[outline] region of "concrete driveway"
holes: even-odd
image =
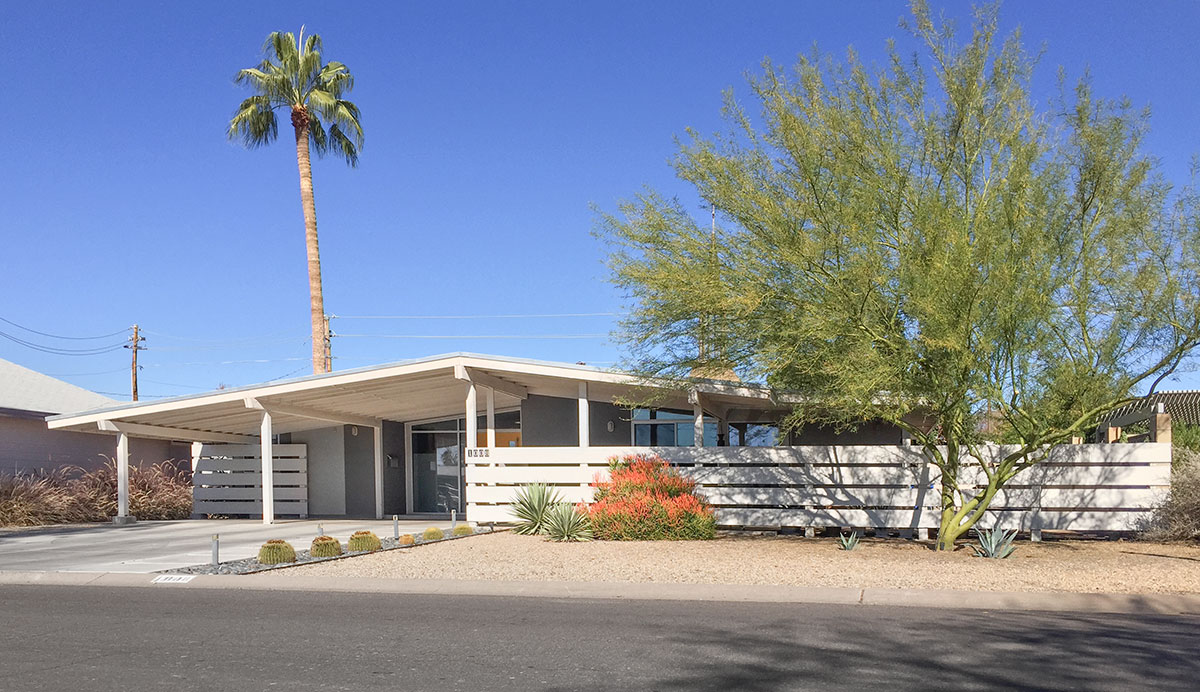
[[[307,548],[322,524],[326,533],[345,541],[353,531],[368,529],[383,537],[392,536],[392,520],[310,519],[278,522],[267,527],[257,520],[195,520],[143,522],[127,526],[93,525],[0,530],[0,570],[147,573],[211,562],[211,535],[220,535],[220,560],[225,561],[253,557],[264,541],[277,538],[287,540],[298,549]],[[431,526],[448,529],[451,522],[423,519],[401,519],[400,533],[418,533]]]

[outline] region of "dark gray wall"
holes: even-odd
[[[383,437],[385,458],[384,477],[384,515],[401,514],[406,513],[406,487],[404,462],[405,458],[405,441],[403,424],[384,420],[383,427]],[[392,455],[396,462],[387,461],[387,455]],[[392,463],[398,463],[397,467],[393,468]]]
[[[792,435],[791,441],[792,445],[897,445],[902,443],[902,431],[893,424],[877,421],[860,424],[856,429],[837,432],[831,428],[812,426],[805,427],[797,434]]]
[[[522,402],[521,411],[522,446],[578,446],[578,403],[576,399],[545,396],[531,394]]]
[[[632,440],[631,427],[631,414],[629,410],[610,403],[591,401],[589,405],[589,437],[591,446],[629,446]],[[607,424],[611,420],[615,426],[613,432],[608,432]]]
[[[100,468],[107,459],[116,455],[116,435],[83,433],[49,429],[42,418],[0,414],[0,474],[29,473],[40,471],[49,471],[68,466],[79,466],[88,471]],[[133,437],[130,441],[130,460],[132,464],[143,465],[174,460],[180,468],[190,469],[190,445]]]
[[[345,479],[346,515],[350,517],[375,517],[375,493],[373,428],[357,426],[358,434],[352,435],[352,428],[357,427],[346,425],[344,434],[345,448]]]

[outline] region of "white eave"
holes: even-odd
[[[277,434],[339,424],[364,424],[380,420],[406,421],[463,414],[466,380],[494,389],[497,408],[516,406],[528,393],[573,398],[578,396],[580,381],[588,384],[588,399],[609,402],[643,382],[634,375],[587,366],[465,353],[457,353],[264,384],[247,386],[150,402],[123,405],[74,414],[47,417],[49,428],[87,432],[124,432],[136,436],[205,441],[251,441],[258,433],[263,408],[272,409]],[[703,381],[692,386],[715,409],[727,410],[736,407],[770,409],[778,407],[767,389],[743,384]],[[689,408],[687,393],[670,393],[665,404]]]

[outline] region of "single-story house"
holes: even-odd
[[[99,467],[116,454],[111,439],[73,431],[48,429],[44,421],[48,415],[112,408],[120,402],[0,358],[0,474],[13,475],[55,471],[68,467],[78,467],[90,471]],[[154,463],[170,459],[188,459],[189,453],[188,445],[174,445],[166,439],[140,439],[132,443],[129,454],[133,464]]]
[[[766,388],[734,382],[699,380],[689,392],[667,392],[656,409],[627,409],[614,402],[641,384],[629,374],[589,366],[464,353],[457,353],[156,401],[110,406],[82,413],[49,416],[48,425],[53,432],[108,434],[110,449],[121,459],[129,458],[131,440],[150,439],[193,442],[198,514],[262,514],[268,522],[275,513],[308,516],[369,516],[466,513],[464,464],[470,448],[522,447],[605,447],[618,451],[635,447],[750,447],[815,444],[902,444],[902,431],[890,425],[866,423],[853,433],[811,428],[798,435],[781,436],[778,423],[790,410],[788,404]],[[216,486],[240,472],[260,470],[276,483],[221,489]]]

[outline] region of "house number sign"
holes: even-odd
[[[490,449],[486,448],[468,448],[466,451],[468,458],[485,458],[490,456]]]

